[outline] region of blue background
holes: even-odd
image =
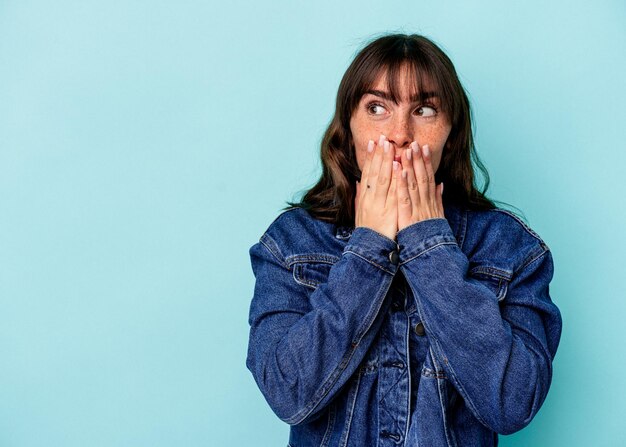
[[[550,293],[563,313],[564,325],[551,391],[540,413],[526,430],[500,439],[503,446],[613,446],[626,442],[625,319],[625,135],[626,4],[622,1],[429,2],[417,1],[216,2],[188,1],[5,1],[0,1],[0,446],[281,446],[287,443],[288,427],[271,413],[245,366],[248,330],[247,315],[254,282],[247,253],[284,204],[313,183],[319,174],[318,145],[332,113],[340,78],[358,49],[378,32],[422,32],[437,42],[452,59],[474,106],[478,152],[492,174],[489,196],[518,206],[553,251],[556,270]]]

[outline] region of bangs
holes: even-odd
[[[456,85],[455,84],[456,74],[439,55],[428,51],[411,41],[404,41],[368,54],[359,62],[355,72],[357,81],[349,93],[350,113],[355,110],[361,98],[367,91],[372,89],[381,77],[386,77],[386,86],[392,100],[396,103],[401,102],[401,91],[408,86],[401,85],[402,75],[406,74],[410,84],[408,88],[409,98],[423,103],[433,96],[437,96],[439,100],[438,109],[446,115],[452,124],[456,123],[461,111],[459,106],[460,101],[455,96]]]
[[[397,104],[402,100],[401,93],[408,86],[402,85],[402,75],[405,74],[405,79],[409,80],[408,92],[409,100],[414,100],[421,103],[425,102],[434,96],[438,97],[440,102],[440,110],[449,116],[449,112],[451,109],[451,99],[449,95],[446,95],[446,90],[444,85],[442,85],[442,80],[432,68],[418,60],[413,60],[405,59],[390,61],[381,66],[374,72],[374,76],[368,76],[369,79],[359,89],[357,102],[367,91],[371,90],[381,77],[386,77],[386,86],[392,101]]]
[[[415,100],[419,102],[424,102],[432,96],[442,97],[441,88],[437,83],[433,81],[433,75],[427,72],[425,67],[421,67],[412,61],[405,60],[389,65],[380,71],[381,75],[386,74],[386,80],[387,90],[390,94],[392,100],[396,103],[402,100],[401,95],[402,89],[407,87],[401,85],[401,75],[406,73],[406,77],[409,81],[408,91],[409,100]]]

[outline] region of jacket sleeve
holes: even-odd
[[[250,332],[246,364],[271,408],[282,420],[292,425],[310,421],[322,411],[357,369],[381,324],[386,295],[398,266],[390,261],[389,253],[397,248],[396,242],[368,228],[358,227],[354,231],[340,258],[331,268],[326,281],[313,290],[297,283],[276,242],[266,234],[250,250],[251,263],[256,280],[249,316]]]
[[[546,397],[552,379],[552,363],[559,343],[562,325],[561,314],[549,297],[549,284],[553,276],[553,263],[551,253],[544,244],[538,244],[536,250],[529,254],[511,279],[504,299],[499,302],[494,291],[483,283],[468,275],[469,261],[458,245],[447,220],[441,217],[422,221],[405,228],[397,234],[400,248],[400,267],[417,301],[417,306],[436,358],[470,410],[481,423],[497,433],[510,434],[526,426],[536,414]]]

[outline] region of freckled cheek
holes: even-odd
[[[421,141],[421,144],[428,144],[431,151],[431,161],[435,172],[436,172],[440,164],[446,141],[449,134],[449,130],[448,126],[439,127],[439,126],[430,130],[426,131],[419,137],[418,142]]]
[[[377,141],[377,137],[375,135],[377,134],[377,130],[372,128],[369,126],[361,126],[357,125],[355,126],[351,126],[351,130],[354,143],[355,147],[356,155],[357,162],[359,169],[362,169],[366,159],[367,155],[367,146],[370,139],[376,141]],[[378,131],[379,136],[381,132]]]
[[[363,145],[363,143],[362,138],[359,138],[353,134],[353,138],[355,149],[355,153],[357,161],[359,168],[361,168],[364,162],[365,156],[365,152],[366,146]]]
[[[356,146],[356,148],[365,151],[367,147],[369,140],[377,141],[379,136],[382,132],[378,131],[378,133],[375,129],[371,129],[363,129],[359,132],[355,134],[353,132],[353,136]]]

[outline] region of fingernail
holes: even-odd
[[[406,150],[406,156],[408,160],[411,160],[412,158],[412,152],[411,148],[410,148]]]
[[[386,154],[389,150],[389,143],[388,141],[384,141],[384,151]]]
[[[423,147],[423,151],[425,156],[428,156],[430,152],[428,145],[424,145]]]
[[[444,184],[442,181],[441,188],[441,195],[443,195],[443,192]]]
[[[418,153],[419,152],[419,148],[417,143],[415,142],[414,141],[411,145],[414,153]]]
[[[367,149],[368,152],[372,152],[374,148],[374,142],[373,140],[369,140],[368,144]]]
[[[385,136],[381,134],[379,138],[378,146],[382,146],[386,138]]]
[[[399,168],[399,164],[398,162],[394,160],[393,163],[393,169],[396,170]]]
[[[408,171],[404,170],[402,172],[402,178],[405,179],[407,178],[407,172]]]

